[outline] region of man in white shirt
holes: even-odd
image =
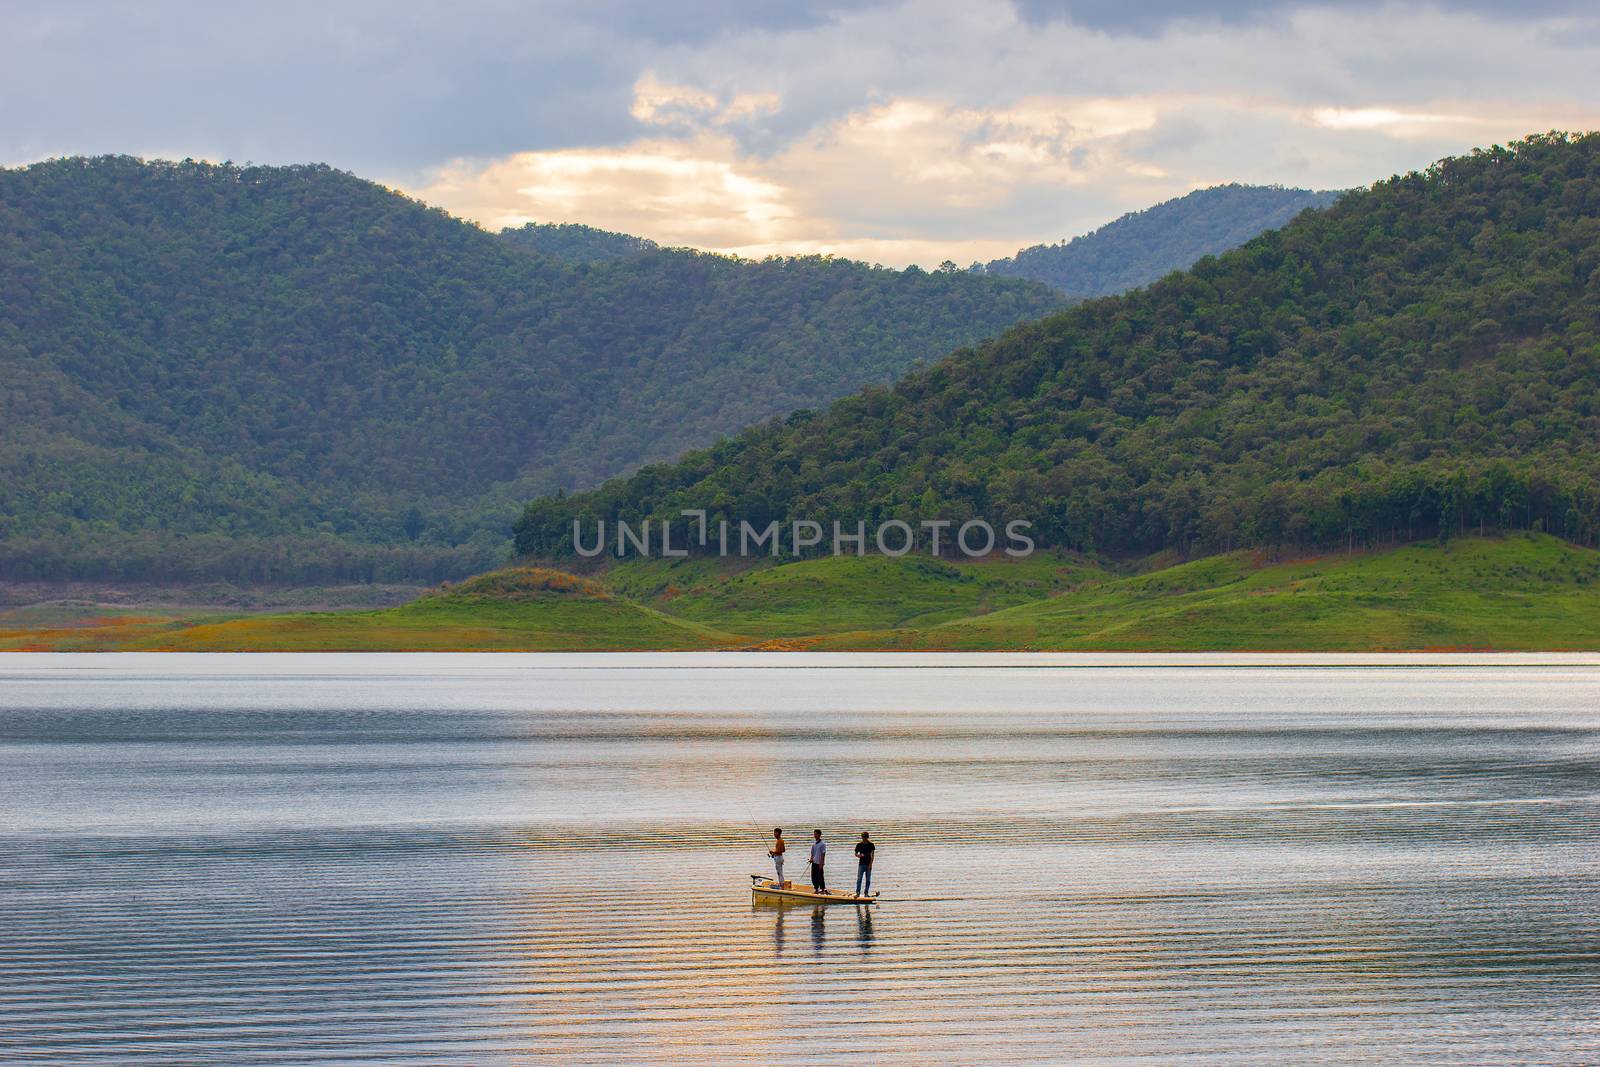
[[[819,892],[826,892],[824,869],[826,854],[826,845],[822,838],[822,831],[818,828],[814,833],[814,841],[811,847],[810,856],[810,870],[813,887]]]
[[[773,832],[774,838],[773,844],[769,851],[769,856],[773,861],[775,869],[775,883],[781,889],[786,885],[783,874],[786,843],[782,836],[782,828],[775,828]]]

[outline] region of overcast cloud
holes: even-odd
[[[1600,13],[1582,3],[1404,5],[1240,0],[1228,4],[978,0],[843,5],[742,0],[681,5],[625,0],[576,5],[526,3],[284,2],[245,9],[211,3],[12,3],[0,52],[0,155],[14,165],[54,155],[108,152],[279,163],[320,160],[390,184],[494,228],[526,221],[579,221],[675,243],[744,253],[831,251],[892,264],[984,259],[1087,230],[1120,213],[1215,182],[1281,183],[1322,188],[1356,186],[1454,153],[1544,129],[1600,127]]]

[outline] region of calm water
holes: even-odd
[[[0,1061],[26,1063],[497,1062],[1028,1062],[1082,1060],[1597,1062],[1600,1050],[1600,668],[1578,666],[1236,668],[1170,657],[1091,668],[1015,666],[1063,659],[927,658],[920,669],[839,666],[909,660],[604,657],[0,657]],[[876,910],[752,907],[746,873],[765,870],[765,832],[779,823],[799,841],[818,825],[835,843],[834,883],[849,881],[848,840],[865,827],[880,842]]]

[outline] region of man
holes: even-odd
[[[822,832],[819,828],[814,833],[814,839],[810,854],[810,865],[811,879],[814,889],[821,894],[826,892],[824,873],[824,868],[826,853],[826,845],[822,838]]]
[[[858,860],[855,896],[862,896],[870,894],[872,868],[875,850],[875,844],[870,841],[868,833],[864,831],[861,835],[861,840],[854,846],[854,853]]]
[[[773,846],[768,852],[773,861],[776,873],[775,882],[780,889],[785,886],[783,870],[784,866],[784,855],[786,851],[786,844],[782,836],[783,831],[780,827],[773,830],[774,838]]]

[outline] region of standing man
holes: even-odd
[[[870,841],[868,833],[864,831],[861,835],[861,840],[854,846],[854,853],[858,860],[855,896],[862,896],[870,894],[872,868],[875,850],[875,844]]]
[[[826,892],[824,869],[826,853],[826,845],[822,838],[822,832],[819,828],[814,833],[814,840],[810,853],[810,867],[811,879],[814,889],[821,894]]]
[[[781,828],[775,828],[773,832],[774,836],[773,846],[768,852],[773,861],[776,874],[775,882],[780,889],[785,886],[783,870],[784,866],[784,855],[786,851],[786,844],[782,836],[783,832]]]

